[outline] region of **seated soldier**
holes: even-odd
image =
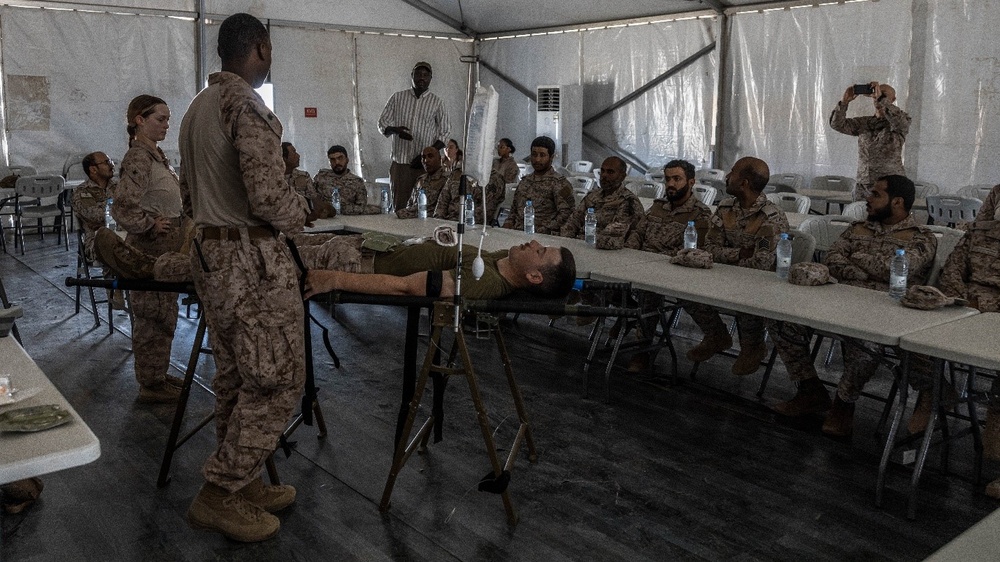
[[[524,229],[524,208],[527,201],[531,200],[535,215],[534,220],[535,232],[539,234],[549,234],[558,235],[563,225],[572,212],[575,204],[572,186],[566,178],[556,172],[553,167],[556,148],[554,140],[546,136],[541,136],[534,139],[531,144],[531,165],[534,171],[521,180],[514,194],[509,215],[502,227],[520,230]]]
[[[628,234],[644,215],[643,205],[638,197],[624,186],[623,182],[628,173],[627,165],[622,159],[612,156],[603,161],[600,171],[600,187],[587,193],[560,229],[559,234],[564,237],[584,239],[585,231],[584,222],[588,208],[593,208],[597,220],[596,247],[604,249],[621,249]]]
[[[336,290],[371,294],[453,296],[455,283],[452,271],[456,264],[456,248],[429,242],[411,245],[398,244],[396,239],[377,236],[366,246],[365,237],[358,235],[302,234],[293,237],[305,267],[309,270],[306,281],[307,297]],[[486,300],[501,298],[521,289],[544,298],[561,298],[568,294],[575,280],[575,260],[569,249],[543,246],[535,240],[506,250],[483,253],[485,273],[478,281],[472,276],[472,265],[477,253],[475,246],[463,246],[462,293],[469,299]],[[173,252],[156,258],[129,245],[108,229],[98,230],[95,248],[99,257],[125,279],[153,279],[166,282],[182,282],[192,280],[190,255]]]
[[[431,217],[447,220],[459,220],[461,207],[464,203],[460,191],[460,178],[453,178],[447,182],[440,193]],[[506,185],[498,172],[493,169],[485,190],[485,207],[489,225],[494,222],[506,192]],[[483,224],[483,191],[481,187],[470,182],[466,191],[472,194],[475,202],[475,224]]]
[[[1000,312],[1000,207],[989,216],[979,215],[949,256],[942,270],[938,285],[942,292],[949,296],[963,298],[969,301],[969,305],[983,312]],[[982,434],[983,457],[993,460],[1000,460],[1000,379],[995,379],[990,390],[985,427]],[[1000,500],[1000,477],[987,485],[985,494]]]
[[[312,180],[307,171],[298,169],[300,162],[300,156],[297,152],[293,144],[289,142],[281,142],[282,159],[285,165],[285,178],[287,183],[291,187],[298,193],[309,199],[315,198],[315,194]]]
[[[878,178],[867,198],[867,220],[854,222],[830,248],[824,261],[833,277],[844,284],[887,292],[889,285],[889,263],[897,248],[904,248],[909,261],[908,286],[926,284],[937,248],[937,240],[928,229],[916,225],[909,212],[915,197],[914,183],[903,176],[892,175]],[[851,338],[843,338],[844,372],[838,385],[836,397],[832,404],[812,362],[809,346],[811,332],[802,325],[785,323],[771,329],[772,338],[792,380],[798,382],[797,394],[789,401],[777,404],[773,408],[777,413],[788,416],[797,416],[830,410],[823,426],[823,432],[834,437],[847,437],[852,433],[854,407],[864,387],[877,370],[880,345]],[[925,357],[913,353],[914,376],[910,380],[911,387],[919,391],[917,407],[907,426],[914,433],[924,430],[931,411],[930,381],[927,376],[929,365]]]
[[[345,147],[338,145],[329,147],[327,154],[332,169],[321,169],[313,179],[315,194],[327,201],[331,201],[334,188],[338,190],[340,201],[340,214],[345,215],[378,214],[382,212],[380,206],[368,204],[367,191],[364,180],[353,173],[348,167],[349,161]]]
[[[449,174],[442,166],[440,151],[432,145],[424,148],[421,154],[421,160],[425,173],[419,177],[404,208],[395,210],[397,217],[403,219],[414,218],[418,217],[418,198],[420,190],[424,189],[427,202],[427,212],[430,217],[435,210],[440,195],[444,190],[446,183],[457,182],[461,175],[461,171],[457,170]]]

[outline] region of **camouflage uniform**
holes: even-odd
[[[575,203],[572,186],[565,178],[551,169],[540,176],[532,173],[521,180],[515,192],[510,213],[502,227],[523,230],[523,213],[525,202],[531,198],[535,212],[535,232],[539,234],[550,234],[557,235],[574,209]]]
[[[657,199],[649,210],[639,221],[626,240],[625,247],[673,256],[683,247],[685,229],[689,221],[694,221],[699,234],[699,247],[704,247],[704,237],[709,227],[709,219],[712,213],[710,208],[692,195],[684,204],[675,208],[672,203],[664,199]]]
[[[84,183],[73,189],[71,199],[73,212],[80,222],[83,234],[84,252],[88,260],[92,261],[96,259],[94,253],[94,234],[97,229],[105,225],[107,198],[112,197],[117,186],[117,179],[113,178],[109,180],[107,188],[103,188],[97,185],[92,179],[88,178]]]
[[[710,226],[705,238],[704,249],[711,253],[714,262],[770,271],[775,267],[775,249],[781,233],[787,232],[789,227],[785,213],[761,193],[749,209],[743,209],[735,198],[730,197],[723,200],[709,220]],[[684,307],[704,333],[722,333],[725,329],[717,310],[704,304],[690,303]],[[764,336],[763,318],[737,313],[736,317],[740,333],[741,347],[763,345]],[[753,254],[747,258],[740,258],[740,253],[744,248],[753,249]]]
[[[1000,312],[1000,221],[977,221],[970,225],[968,230],[949,256],[942,270],[938,286],[948,296],[966,298],[971,306],[983,312]]]
[[[182,215],[181,200],[178,180],[160,148],[153,149],[140,142],[134,142],[122,161],[120,178],[111,212],[119,227],[127,231],[126,241],[145,252],[155,256],[181,249],[189,222]],[[141,387],[153,388],[163,384],[169,367],[172,342],[178,315],[177,295],[173,293],[138,291],[130,291],[130,301],[134,320],[132,338],[133,342],[135,375]],[[158,216],[171,219],[171,228],[168,233],[160,235],[153,234],[154,221]]]
[[[909,260],[908,286],[925,284],[932,267],[938,241],[927,229],[917,226],[910,216],[895,225],[887,226],[877,222],[859,221],[852,224],[831,247],[824,261],[833,277],[844,284],[887,292],[889,283],[889,263],[897,248],[904,248]],[[838,396],[845,402],[855,402],[879,365],[876,357],[881,353],[881,346],[846,336],[843,340],[844,372],[838,385]],[[792,381],[799,381],[816,377],[817,373],[811,359],[809,344],[812,334],[810,329],[797,324],[783,323],[779,329],[772,329],[772,338]],[[925,356],[911,354],[914,377],[910,378],[911,386],[917,390],[930,389],[930,364]]]
[[[507,158],[494,158],[492,166],[492,170],[497,171],[502,176],[504,183],[517,183],[520,177],[520,169],[513,157],[508,156]]]
[[[405,219],[416,218],[418,211],[418,195],[421,188],[425,190],[427,201],[428,216],[431,216],[436,207],[438,199],[445,187],[446,182],[457,181],[460,176],[460,172],[450,175],[442,168],[440,168],[432,174],[425,173],[419,177],[412,191],[405,207],[397,210],[396,214],[398,218]]]
[[[597,247],[603,249],[619,249],[624,247],[625,238],[645,215],[642,203],[636,195],[620,184],[608,194],[603,188],[589,191],[560,230],[560,236],[571,238],[584,239],[584,225],[587,209],[593,207],[597,221]]]
[[[196,239],[201,243],[190,253],[196,288],[203,304],[216,366],[213,388],[216,394],[217,448],[207,460],[203,470],[206,481],[235,493],[258,476],[301,397],[305,375],[303,307],[296,268],[282,235],[274,235],[272,229],[290,235],[302,230],[307,213],[307,203],[284,179],[280,148],[282,125],[248,83],[235,74],[223,71],[209,76],[209,86],[194,98],[183,120],[179,136],[184,178],[181,186],[186,208],[191,209],[199,231]],[[217,228],[230,234],[214,240],[207,235]],[[204,155],[216,153],[221,155],[208,161]]]
[[[367,189],[363,179],[357,176],[348,170],[339,176],[330,169],[323,169],[318,172],[313,181],[315,194],[327,201],[331,201],[334,188],[339,189],[340,203],[341,209],[339,214],[346,215],[378,214],[382,211],[379,205],[368,205],[367,200]]]
[[[316,193],[312,180],[307,171],[295,169],[291,173],[284,176],[288,186],[292,188],[298,193],[310,200]]]
[[[858,169],[855,188],[853,194],[854,201],[866,200],[877,178],[887,175],[906,175],[902,161],[902,150],[911,120],[910,116],[884,97],[878,104],[884,109],[884,117],[868,116],[852,118],[846,118],[848,105],[841,100],[830,116],[830,125],[835,131],[858,137]]]
[[[460,184],[457,179],[446,183],[440,194],[432,214],[433,217],[448,220],[458,220],[463,202],[460,192]],[[486,186],[486,214],[491,224],[495,221],[506,191],[506,185],[499,174],[494,169]],[[470,183],[467,191],[473,194],[476,206],[476,224],[483,224],[483,192],[481,188]]]
[[[1000,220],[996,213],[1000,203],[1000,185],[996,185],[990,192],[984,201],[975,218],[975,222]]]

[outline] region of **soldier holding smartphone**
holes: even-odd
[[[858,163],[857,182],[851,197],[856,201],[865,200],[877,178],[889,175],[905,175],[902,160],[902,150],[911,120],[910,116],[896,105],[896,91],[891,86],[874,81],[867,84],[852,85],[847,88],[830,117],[830,124],[835,131],[858,137]],[[871,116],[846,118],[848,105],[860,95],[873,98],[875,114]]]

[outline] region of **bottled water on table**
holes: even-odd
[[[890,297],[896,300],[900,300],[904,295],[907,289],[908,267],[908,259],[903,248],[896,250],[895,254],[890,263],[890,269],[889,292]]]
[[[474,199],[472,194],[467,194],[465,204],[465,223],[467,227],[471,229],[475,226],[475,206]]]
[[[525,203],[523,220],[524,232],[527,234],[533,235],[535,232],[535,211],[532,202],[529,198]]]
[[[383,188],[381,191],[381,208],[383,214],[390,214],[390,207],[389,192],[387,188]]]
[[[417,211],[419,219],[427,219],[427,198],[425,189],[421,188],[418,192],[417,207],[418,211]]]
[[[111,211],[114,200],[110,196],[107,200],[105,211],[105,223],[107,228],[111,230],[117,230],[117,225],[115,220],[112,215]]]
[[[782,233],[776,248],[776,271],[778,279],[787,279],[792,258],[792,247],[787,233]]]
[[[591,246],[596,246],[596,240],[597,220],[594,208],[590,207],[587,211],[584,222],[585,243]]]
[[[695,226],[695,221],[689,221],[684,232],[684,249],[693,249],[697,248],[698,236]]]
[[[340,199],[339,188],[334,188],[333,190],[331,203],[336,212],[338,216],[341,214],[341,203]]]

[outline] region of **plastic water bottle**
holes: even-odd
[[[475,206],[474,199],[472,194],[467,194],[465,204],[465,221],[466,227],[472,229],[475,225]]]
[[[423,220],[427,218],[427,198],[425,189],[421,188],[418,192],[417,205],[417,209],[418,218]]]
[[[535,212],[532,201],[528,199],[525,204],[524,210],[523,223],[525,233],[531,235],[535,234]]]
[[[384,188],[381,191],[381,208],[383,214],[390,214],[390,205],[389,194],[388,189]]]
[[[783,280],[788,278],[789,270],[792,258],[792,251],[791,242],[787,233],[782,233],[776,248],[776,269],[777,277]]]
[[[684,249],[697,249],[698,236],[694,221],[688,221],[687,226],[684,232]]]
[[[115,220],[112,215],[111,211],[114,201],[112,197],[108,197],[105,210],[105,223],[107,228],[111,230],[117,230],[117,225]]]
[[[332,194],[332,205],[336,212],[336,215],[341,215],[341,203],[339,191],[339,188],[334,188]]]
[[[900,300],[905,295],[907,288],[908,269],[909,269],[908,259],[903,248],[896,250],[895,255],[892,259],[890,265],[889,293],[890,297],[896,300]]]
[[[597,220],[594,208],[590,207],[587,211],[584,221],[584,231],[586,244],[590,246],[596,246],[596,242]]]

